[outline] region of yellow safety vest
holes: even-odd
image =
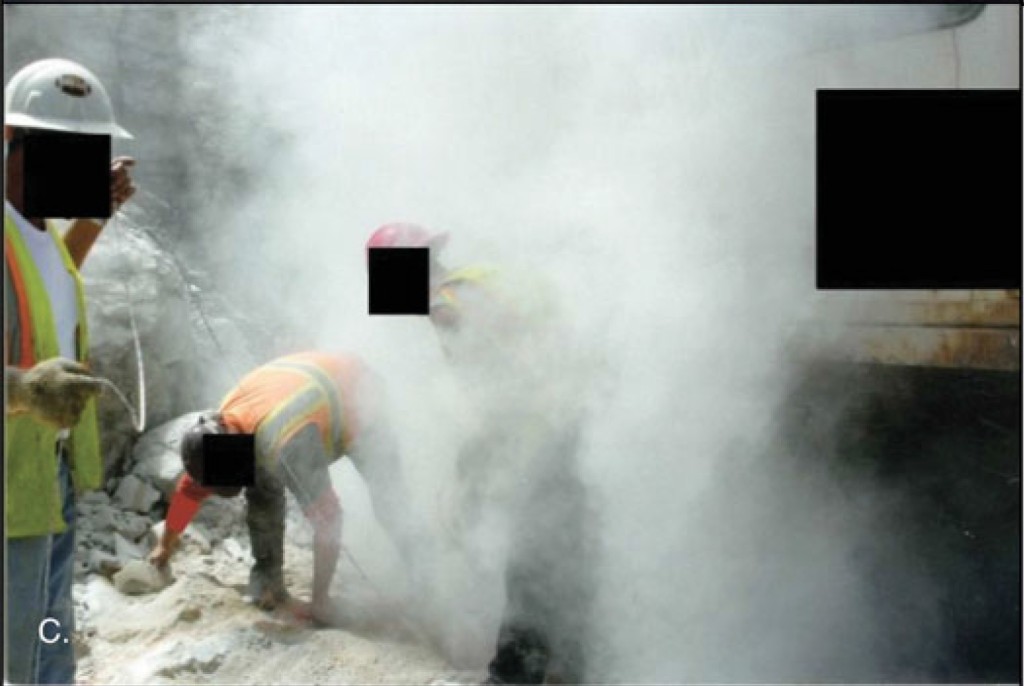
[[[433,291],[430,306],[432,311],[448,307],[461,314],[467,305],[466,300],[472,295],[475,299],[485,301],[484,307],[489,310],[497,309],[491,313],[496,317],[510,317],[531,322],[535,325],[557,316],[550,285],[540,274],[530,271],[500,269],[491,265],[472,265],[450,271]]]
[[[5,520],[7,537],[16,538],[56,533],[65,531],[55,451],[57,430],[49,427],[29,415],[5,416],[4,456],[6,500]],[[5,365],[28,369],[36,363],[59,355],[59,344],[45,284],[13,219],[5,211]],[[103,464],[100,451],[95,399],[91,400],[71,433],[69,449],[75,491],[96,490],[103,482]],[[48,221],[46,228],[73,280],[76,293],[78,320],[76,335],[77,359],[84,364],[88,359],[88,336],[84,290],[80,276],[61,237]]]

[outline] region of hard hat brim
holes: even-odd
[[[124,128],[114,123],[106,124],[84,125],[77,122],[63,122],[59,120],[38,118],[20,113],[5,114],[4,121],[6,126],[88,134],[101,135],[110,135],[115,138],[133,140],[134,136]]]

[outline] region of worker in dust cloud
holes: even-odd
[[[75,526],[75,493],[99,488],[104,481],[94,397],[102,387],[87,369],[89,348],[85,298],[79,270],[106,221],[74,218],[62,236],[38,187],[40,179],[26,177],[26,165],[38,168],[39,147],[31,147],[45,137],[55,154],[75,154],[69,141],[77,136],[132,138],[115,122],[109,97],[99,79],[89,69],[68,60],[48,59],[30,63],[15,74],[5,88],[4,345],[6,406],[4,431],[6,600],[5,607],[5,680],[14,683],[74,683],[76,664],[71,641],[40,641],[39,626],[46,617],[56,620],[66,636],[75,630],[72,591]],[[131,158],[116,158],[111,162],[109,196],[112,214],[132,196],[135,189],[129,174]],[[26,203],[29,189],[36,205]],[[94,198],[102,205],[108,197]]]
[[[242,488],[205,488],[200,482],[204,469],[203,435],[209,433],[247,433],[255,436],[255,480],[246,490],[247,518],[254,563],[250,573],[249,594],[263,610],[283,606],[303,617],[330,624],[336,608],[328,594],[340,551],[342,512],[327,470],[330,464],[347,454],[367,484],[377,519],[391,535],[409,568],[415,567],[423,543],[405,509],[409,503],[400,468],[396,440],[388,425],[381,379],[355,356],[308,352],[279,357],[247,374],[226,396],[217,411],[204,413],[182,439],[181,452],[185,470],[172,497],[162,537],[148,559],[159,568],[167,565],[185,529],[207,496],[235,497]],[[311,604],[294,600],[283,585],[285,489],[289,490],[314,528],[314,562]]]
[[[457,465],[459,524],[465,540],[476,522],[484,536],[500,536],[496,521],[510,523],[505,533],[509,546],[505,570],[506,602],[494,653],[488,665],[489,683],[542,683],[547,678],[578,684],[585,676],[584,652],[592,586],[593,547],[587,524],[593,520],[576,466],[582,409],[574,406],[579,396],[573,347],[560,324],[556,305],[544,283],[521,273],[480,265],[448,271],[437,258],[448,234],[435,235],[414,224],[397,223],[383,226],[373,233],[366,247],[430,247],[431,319],[446,355],[480,415],[479,429],[461,450]]]

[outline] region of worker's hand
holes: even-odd
[[[331,626],[337,623],[336,605],[333,599],[329,597],[312,603],[292,598],[285,604],[285,608],[288,612],[291,618],[298,622],[311,624],[315,626]]]
[[[151,552],[147,558],[150,564],[161,570],[165,569],[173,552],[172,548],[159,543]]]
[[[292,598],[286,605],[284,609],[292,620],[301,623],[313,623],[313,607],[311,603]]]
[[[64,358],[50,358],[25,371],[17,371],[7,376],[8,410],[11,414],[28,413],[45,423],[60,429],[72,427],[77,423],[88,401],[103,389],[103,383],[81,364]]]
[[[121,156],[114,159],[111,166],[111,186],[112,212],[116,212],[136,193],[136,188],[132,181],[129,170],[136,163],[132,157]]]

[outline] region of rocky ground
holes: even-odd
[[[344,541],[348,553],[341,555],[332,592],[338,602],[337,621],[327,628],[312,628],[289,617],[261,612],[247,603],[244,592],[251,560],[244,518],[244,499],[208,499],[191,525],[165,579],[144,561],[157,536],[181,468],[177,437],[194,419],[193,410],[213,406],[239,374],[274,355],[276,337],[197,285],[194,278],[160,241],[166,220],[144,193],[108,227],[106,238],[98,243],[83,274],[90,308],[92,363],[95,373],[111,380],[137,406],[145,405],[146,431],[139,436],[125,407],[109,392],[99,397],[102,443],[107,479],[104,490],[81,495],[77,505],[77,549],[74,587],[80,683],[429,683],[443,678],[478,683],[496,627],[496,616],[473,617],[460,629],[449,608],[462,604],[468,585],[457,579],[439,591],[432,622],[422,617],[414,628],[408,617],[411,605],[423,606],[423,598],[413,598],[397,558],[374,521],[365,491],[350,465],[332,466],[332,476],[345,508]],[[285,570],[290,592],[308,601],[311,578],[311,530],[289,497]],[[130,311],[134,316],[145,362],[145,403],[140,396]],[[471,671],[457,671],[442,655],[446,655]]]
[[[338,595],[346,616],[339,627],[315,628],[298,623],[283,613],[265,613],[248,604],[243,596],[247,573],[245,548],[232,555],[235,546],[221,544],[205,555],[194,541],[184,549],[174,567],[175,582],[158,593],[130,596],[119,593],[107,578],[93,573],[77,582],[75,590],[80,652],[79,682],[99,684],[186,683],[430,683],[449,676],[453,669],[431,648],[420,643],[380,601],[350,565],[341,564],[340,581],[346,590]],[[287,574],[290,587],[299,595],[308,597],[309,552],[289,544]]]
[[[169,495],[181,466],[176,454],[176,438],[188,416],[153,429],[136,444],[128,474],[110,483],[112,495],[100,491],[83,496],[78,503],[78,555],[74,590],[80,683],[102,684],[139,683],[430,683],[452,679],[478,681],[482,674],[455,670],[408,611],[407,585],[396,572],[388,551],[368,548],[367,520],[358,493],[347,494],[347,544],[361,550],[352,557],[342,554],[332,592],[337,600],[336,621],[329,627],[314,627],[296,620],[285,611],[266,613],[249,604],[244,593],[251,559],[244,521],[244,499],[210,498],[190,526],[172,562],[168,586],[161,589],[129,588],[122,570],[141,563],[158,535]],[[312,573],[311,531],[290,501],[286,548],[286,583],[295,596],[308,600]]]

